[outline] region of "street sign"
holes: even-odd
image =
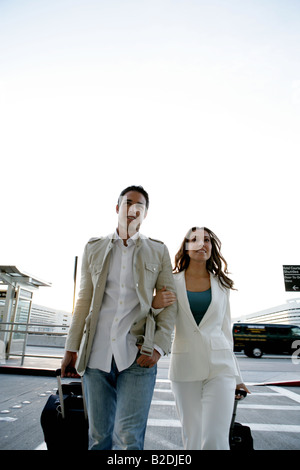
[[[300,292],[300,265],[283,265],[283,272],[284,276],[285,288],[286,291],[295,292]]]

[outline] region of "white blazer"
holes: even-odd
[[[173,341],[169,377],[173,381],[198,381],[213,377],[221,374],[232,375],[236,377],[237,383],[241,383],[242,379],[237,361],[233,351],[233,344],[229,298],[229,290],[221,286],[216,276],[210,274],[212,299],[207,311],[204,316],[198,327],[190,308],[186,290],[185,275],[185,270],[174,275],[175,286],[177,294],[178,306],[178,311],[175,329],[175,337]]]

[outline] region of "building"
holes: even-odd
[[[32,303],[30,312],[29,325],[30,332],[34,333],[37,332],[67,334],[72,318],[72,313],[47,307]],[[0,323],[3,319],[4,308],[5,304],[7,291],[4,289],[0,289]],[[27,323],[28,319],[26,313],[28,312],[23,312],[21,307],[18,319],[18,323]]]
[[[21,270],[16,266],[4,265],[0,265],[0,359],[5,357],[7,359],[12,355],[21,355],[23,364],[25,352],[27,344],[35,345],[63,347],[71,320],[73,314],[66,312],[38,305],[33,303],[33,292],[42,287],[51,287],[51,283],[44,281]]]
[[[29,323],[30,327],[30,331],[35,332],[48,332],[67,333],[72,319],[72,313],[47,307],[32,303],[30,313]],[[7,293],[6,289],[0,289],[0,323],[3,319],[4,309],[6,298]],[[22,312],[22,308],[21,306],[18,321],[20,323],[27,323],[28,319],[27,312]]]
[[[15,353],[17,341],[25,341],[27,346],[64,347],[66,338],[72,318],[72,314],[68,312],[47,307],[32,303],[30,311],[29,322],[28,320],[26,308],[24,312],[21,305],[19,309],[18,322],[21,326],[17,326],[17,332],[13,333],[14,342],[15,344],[13,350]],[[0,289],[0,331],[1,329],[1,323],[3,320],[7,290]],[[6,324],[2,328],[4,331],[10,327]],[[25,331],[26,329],[29,333],[25,335]]]
[[[72,317],[71,313],[35,304],[32,304],[30,319],[30,331],[35,332],[42,332],[63,333],[67,334],[71,321]]]
[[[27,338],[27,327],[29,323],[31,310],[33,299],[33,292],[41,287],[50,287],[51,283],[44,281],[39,278],[21,270],[17,266],[9,265],[0,265],[0,280],[1,296],[0,317],[0,355],[3,356],[5,354],[7,358],[13,353],[22,352],[22,363],[23,365],[24,354]]]
[[[254,313],[250,314],[234,319],[235,323],[239,322],[264,323],[289,324],[297,325],[300,326],[300,298],[297,298],[289,300],[284,304]]]

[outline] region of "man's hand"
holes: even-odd
[[[161,356],[159,352],[155,349],[154,348],[152,356],[145,355],[141,354],[139,358],[138,357],[137,362],[141,367],[150,368],[151,368],[157,363]]]
[[[77,352],[66,351],[61,363],[61,377],[71,377],[75,378],[79,376],[76,371],[68,371],[67,368],[71,368],[75,370],[75,365],[77,358]]]

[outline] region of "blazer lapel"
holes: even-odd
[[[211,302],[202,320],[198,326],[195,321],[194,317],[191,311],[187,295],[187,292],[185,280],[185,270],[173,276],[178,288],[177,290],[178,302],[182,309],[194,326],[196,325],[199,328],[201,328],[214,312],[218,304],[220,293],[220,289],[217,280],[213,274],[210,274],[211,287],[211,291],[212,297]]]
[[[176,291],[177,293],[178,303],[181,307],[182,311],[186,314],[187,318],[192,322],[194,328],[197,325],[191,311],[188,299],[187,294],[185,279],[185,271],[183,271],[179,273],[174,275],[174,279],[177,287]]]
[[[199,328],[200,328],[204,325],[214,312],[216,309],[218,305],[219,300],[220,290],[217,279],[216,279],[214,275],[210,273],[211,289],[211,302],[201,322],[200,323]]]

